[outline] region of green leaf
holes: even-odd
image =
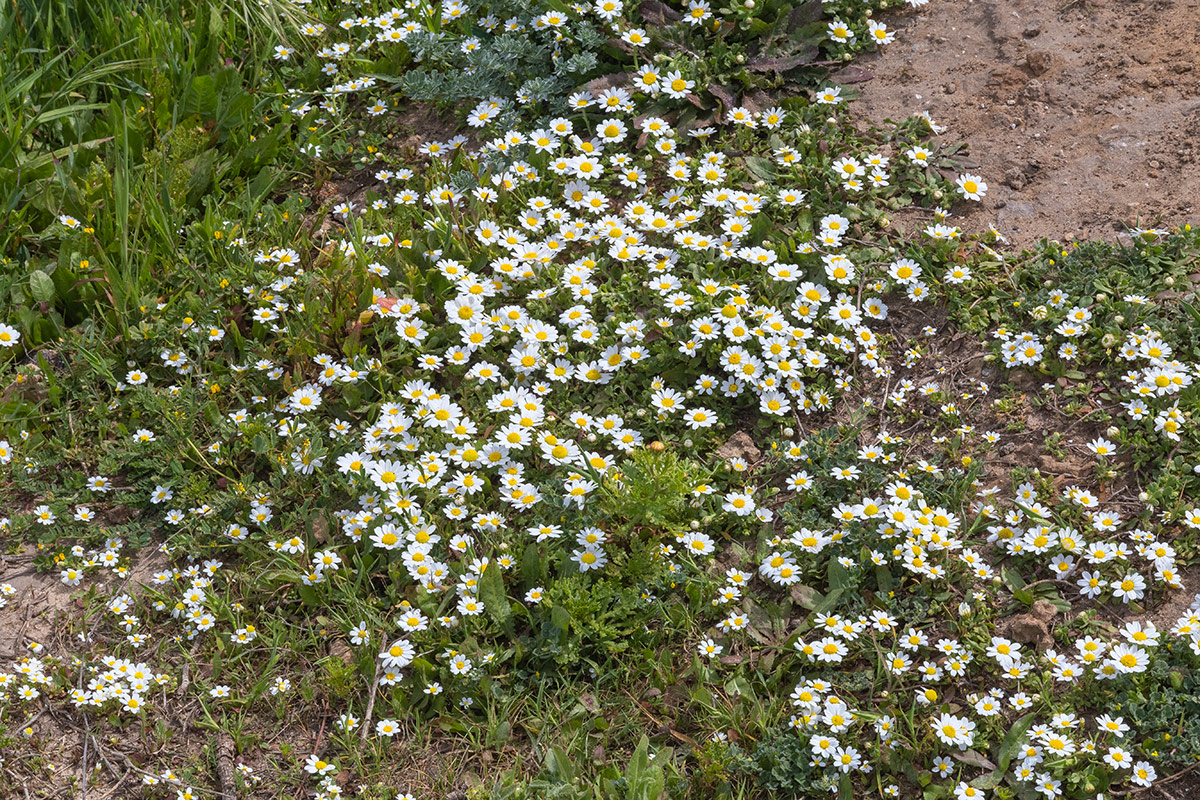
[[[791,598],[793,602],[808,610],[812,610],[819,604],[822,599],[821,594],[814,589],[806,585],[797,583],[791,586],[789,592]]]
[[[210,8],[209,25],[209,34],[214,38],[218,38],[224,32],[225,28],[224,20],[216,5]]]
[[[556,606],[551,609],[550,618],[550,625],[552,629],[557,635],[560,641],[564,639],[568,631],[571,618],[570,614],[566,609],[561,606]]]
[[[643,771],[648,763],[648,738],[643,734],[632,756],[629,764],[626,770],[626,778],[632,792],[636,790],[637,785],[639,782]]]
[[[1180,300],[1179,303],[1192,317],[1196,321],[1196,325],[1200,325],[1200,310],[1186,301]]]
[[[511,609],[504,589],[503,580],[500,567],[496,563],[492,563],[483,571],[479,583],[479,596],[490,616],[501,626],[507,626],[511,614]]]
[[[540,557],[537,545],[534,543],[530,543],[525,550],[522,561],[522,580],[527,588],[532,588],[540,584],[541,580],[541,568]]]
[[[810,209],[806,208],[796,214],[794,218],[795,228],[796,232],[802,234],[811,234],[813,231],[813,226],[812,213]]]
[[[1008,732],[1002,741],[997,752],[999,770],[1002,774],[1006,772],[1024,736],[1035,720],[1035,713],[1030,713],[1019,719]]]
[[[319,599],[317,594],[313,587],[305,584],[300,584],[297,588],[301,599],[304,604],[311,607],[319,607]]]
[[[758,156],[749,156],[744,159],[747,170],[756,178],[763,181],[770,182],[775,179],[776,173],[774,164],[768,159]]]
[[[197,114],[206,119],[213,119],[216,115],[218,103],[216,83],[212,75],[195,76],[185,91],[180,104],[180,111],[184,114]]]
[[[835,608],[838,601],[843,593],[843,589],[835,589],[831,591],[812,609],[815,614],[822,614],[827,613]]]
[[[998,769],[994,771],[980,776],[970,781],[970,785],[974,788],[984,790],[994,789],[1003,782],[1004,774]]]
[[[889,569],[884,566],[876,566],[875,573],[877,585],[880,592],[886,594],[890,594],[893,590],[893,578]]]
[[[830,560],[827,573],[831,590],[836,591],[843,591],[851,586],[851,577],[848,571],[836,560]]]
[[[648,756],[649,745],[647,737],[643,734],[632,756],[626,774],[629,800],[656,800],[658,791],[651,792],[656,785],[661,789],[662,776],[660,768],[651,767]]]
[[[37,302],[49,303],[54,300],[55,293],[55,289],[53,281],[49,274],[41,270],[33,270],[29,277],[29,285],[32,298]]]
[[[561,748],[556,746],[549,749],[545,757],[545,764],[547,771],[556,782],[571,783],[575,780],[575,770],[569,757]]]
[[[208,401],[203,408],[203,413],[207,421],[214,427],[218,426],[221,422],[222,417],[219,409],[215,401]]]
[[[1009,567],[1004,567],[1001,571],[1001,576],[1005,584],[1010,590],[1015,591],[1024,588],[1027,584],[1016,570]]]

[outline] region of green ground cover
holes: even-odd
[[[0,11],[0,492],[4,554],[43,582],[0,585],[14,651],[0,666],[0,791],[46,797],[704,797],[1092,798],[1142,790],[1184,773],[1200,755],[1200,617],[1191,602],[1200,525],[1200,441],[1194,425],[1200,340],[1196,231],[1134,228],[1125,241],[1009,251],[996,231],[966,235],[954,217],[988,191],[961,149],[924,116],[878,126],[856,116],[842,64],[891,39],[888,2],[619,3],[196,3],[12,3]],[[30,613],[45,585],[60,596],[58,616]]]

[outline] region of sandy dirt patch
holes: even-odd
[[[856,86],[862,94],[851,107],[876,123],[925,111],[948,129],[940,138],[947,144],[965,139],[990,189],[985,201],[952,220],[969,230],[981,230],[993,222],[1017,246],[1030,246],[1043,238],[1114,239],[1130,223],[1147,227],[1200,222],[1200,16],[1200,0],[1089,0],[1041,2],[1034,0],[936,0],[921,9],[886,16],[889,26],[898,30],[897,40],[881,52],[855,61],[875,77]]]

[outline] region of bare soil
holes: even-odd
[[[1029,247],[1042,239],[1114,239],[1130,225],[1150,227],[1161,221],[1164,227],[1200,220],[1200,0],[936,0],[918,11],[887,15],[886,22],[899,36],[881,52],[855,61],[874,77],[856,86],[862,94],[851,106],[871,121],[900,120],[924,111],[948,130],[940,136],[946,144],[965,139],[990,190],[985,198],[954,221],[968,230],[982,230],[992,223],[1017,247]]]
[[[33,548],[24,548],[21,552],[0,558],[0,583],[10,584],[16,590],[7,605],[0,610],[0,661],[6,663],[10,660],[32,655],[27,645],[36,642],[48,647],[61,630],[57,624],[59,615],[77,612],[79,608],[71,596],[74,589],[63,585],[57,576],[37,573],[32,563]]]

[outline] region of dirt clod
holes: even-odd
[[[1053,58],[1052,54],[1046,51],[1033,51],[1027,54],[1025,64],[1030,73],[1035,76],[1041,76],[1051,68],[1053,62]]]
[[[761,451],[757,448],[749,435],[742,431],[738,431],[725,442],[716,452],[716,456],[722,460],[728,460],[734,458],[741,458],[750,463],[757,461],[761,455]]]
[[[996,627],[996,635],[1018,642],[1034,645],[1039,651],[1045,650],[1052,645],[1053,641],[1050,634],[1049,625],[1059,611],[1053,604],[1045,600],[1039,600],[1034,603],[1029,612],[1011,616],[1000,621]]]

